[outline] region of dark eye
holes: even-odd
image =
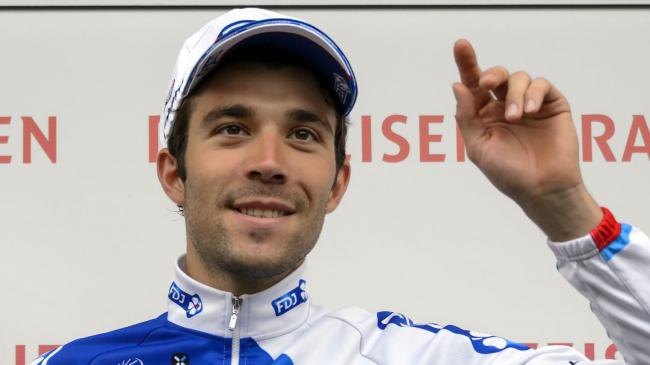
[[[311,141],[316,140],[318,139],[316,133],[308,129],[302,128],[303,129],[298,129],[292,132],[290,136],[295,139],[302,141]]]
[[[217,130],[216,134],[223,134],[233,136],[241,135],[244,131],[244,130],[241,126],[237,125],[228,125],[226,126],[221,128]]]

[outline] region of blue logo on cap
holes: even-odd
[[[202,311],[203,307],[201,299],[197,294],[191,295],[185,292],[177,286],[174,281],[171,285],[168,296],[168,298],[185,310],[187,318],[190,318],[198,314]]]
[[[334,90],[339,99],[340,103],[344,106],[348,97],[351,92],[347,82],[343,77],[336,73],[333,73],[334,85]]]
[[[280,316],[299,305],[307,301],[307,294],[305,290],[306,280],[300,279],[297,287],[292,290],[291,291],[272,301],[272,305],[274,309],[276,316]]]

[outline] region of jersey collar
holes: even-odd
[[[240,308],[237,317],[237,324],[241,338],[252,337],[258,340],[280,336],[295,329],[305,322],[309,314],[310,302],[306,289],[305,262],[281,281],[266,290],[253,294],[240,295]],[[168,320],[173,323],[184,327],[222,337],[230,338],[234,332],[228,329],[233,311],[233,294],[216,289],[203,284],[191,278],[184,272],[185,262],[184,254],[177,261],[173,280],[168,293]]]

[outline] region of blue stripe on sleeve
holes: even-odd
[[[611,260],[615,255],[621,251],[627,246],[630,241],[629,237],[632,227],[631,225],[622,223],[621,226],[621,232],[618,237],[600,252],[602,258],[607,262]]]

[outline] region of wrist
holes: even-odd
[[[520,206],[531,219],[547,236],[552,241],[565,241],[581,237],[590,233],[598,226],[603,217],[603,212],[584,186],[581,184],[566,190],[545,195]]]

